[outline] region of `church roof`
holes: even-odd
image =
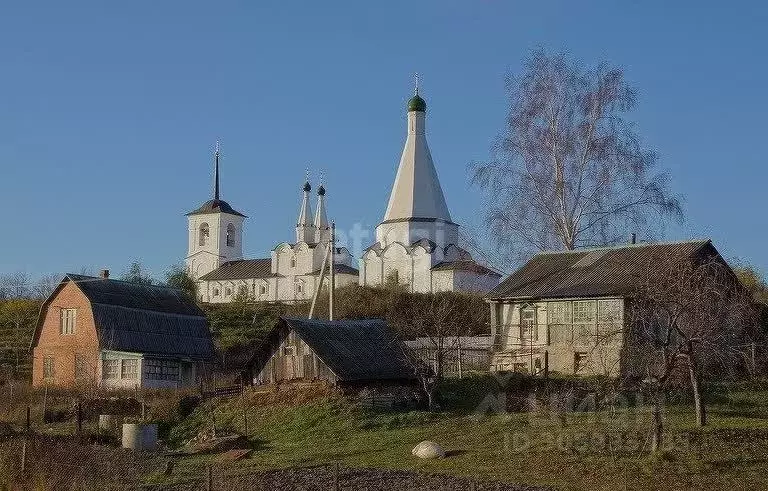
[[[425,133],[425,113],[421,112],[426,108],[419,105],[418,101],[424,102],[417,94],[409,104],[407,136],[383,221],[387,222],[391,221],[416,218],[421,219],[435,219],[453,223],[451,218],[428,145]]]
[[[230,261],[226,262],[216,269],[200,277],[199,280],[204,281],[229,280],[241,279],[264,278],[278,276],[271,271],[271,266],[272,262],[271,258],[258,258],[260,259],[240,260]]]
[[[501,274],[472,260],[458,260],[454,261],[444,261],[437,264],[431,268],[433,271],[452,270],[466,271],[475,273],[480,275],[484,275],[500,277],[502,276]]]
[[[342,274],[359,275],[359,270],[351,266],[344,264],[336,263],[334,268],[335,274]],[[320,269],[313,271],[313,275],[320,275]]]
[[[187,213],[187,216],[203,214],[220,213],[226,213],[247,218],[245,215],[233,209],[226,201],[219,199],[213,199],[206,202],[197,209],[191,212]]]

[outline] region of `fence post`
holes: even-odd
[[[31,426],[31,407],[27,404],[26,411],[26,420],[25,425],[27,432],[30,430]]]
[[[46,423],[47,407],[47,403],[48,387],[47,384],[44,388],[43,406],[42,417],[43,423]]]
[[[77,407],[77,431],[78,435],[81,435],[82,431],[82,404],[80,400],[78,398]]]
[[[22,475],[24,474],[26,466],[27,447],[27,443],[26,438],[22,443],[21,464],[21,471]]]

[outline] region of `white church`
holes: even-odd
[[[383,221],[376,227],[376,243],[367,248],[359,261],[360,271],[353,266],[355,260],[345,247],[336,247],[334,257],[335,284],[337,288],[353,283],[372,286],[397,283],[415,292],[460,291],[484,293],[499,284],[500,274],[474,261],[469,252],[458,246],[458,225],[452,221],[425,136],[426,102],[419,96],[417,87],[415,96],[408,101],[407,137]],[[219,150],[215,154],[214,197],[188,215],[188,250],[185,267],[198,283],[198,296],[201,301],[215,303],[230,302],[240,295],[247,295],[250,300],[276,302],[298,302],[311,300],[320,282],[320,269],[331,234],[327,216],[324,186],[318,187],[315,214],[312,213],[310,182],[304,183],[294,242],[283,242],[273,249],[269,258],[242,259],[243,222],[246,217],[220,198],[219,177]]]

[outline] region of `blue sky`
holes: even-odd
[[[26,271],[31,275],[107,267],[119,274],[133,258],[141,261],[157,276],[186,255],[186,213],[198,206],[211,195],[211,153],[216,139],[222,142],[222,196],[247,216],[245,256],[265,257],[276,242],[292,239],[305,168],[325,172],[330,215],[344,231],[357,223],[372,231],[383,215],[405,134],[405,102],[412,92],[413,72],[422,73],[422,92],[429,105],[427,134],[453,218],[468,228],[480,228],[480,196],[467,186],[467,163],[484,158],[505,117],[504,73],[519,71],[524,57],[536,46],[565,51],[589,64],[602,60],[623,66],[641,96],[632,118],[646,143],[660,152],[660,164],[672,174],[672,189],[684,197],[687,222],[667,229],[667,238],[711,237],[726,257],[741,257],[768,273],[767,162],[762,150],[768,128],[765,122],[768,101],[766,61],[768,8],[764,2],[629,2],[396,1],[378,2],[209,2],[185,1],[73,2],[14,2],[4,5],[0,21],[0,197],[4,203],[0,251],[0,272]]]

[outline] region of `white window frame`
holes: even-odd
[[[77,318],[77,308],[62,308],[60,312],[60,335],[71,335],[75,334],[76,330]]]
[[[134,358],[126,358],[121,360],[120,373],[120,378],[130,380],[137,380],[139,372],[139,360]]]
[[[598,323],[615,323],[623,321],[623,305],[621,299],[601,299],[597,301],[598,319]],[[603,311],[609,312],[611,315],[603,317]]]
[[[573,324],[594,324],[596,319],[596,302],[593,300],[579,300],[577,301],[573,301],[572,306],[572,320]],[[591,318],[577,318],[577,311],[580,315],[583,312],[589,313]],[[580,308],[584,306],[588,306],[588,309],[584,310]]]
[[[117,359],[106,358],[102,360],[102,380],[118,380],[120,377],[120,361],[121,360]]]

